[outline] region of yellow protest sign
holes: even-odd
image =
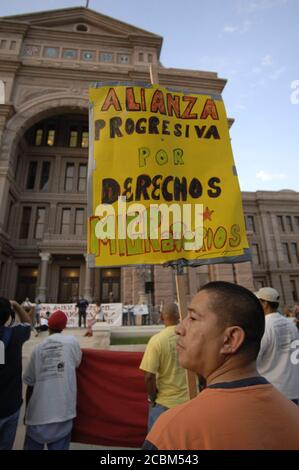
[[[158,264],[182,258],[189,260],[214,260],[243,255],[248,247],[239,185],[234,164],[224,104],[220,96],[180,92],[153,85],[137,86],[97,86],[90,89],[90,117],[89,196],[88,249],[90,264],[96,266],[107,266],[139,264]]]

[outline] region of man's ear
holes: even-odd
[[[245,341],[245,333],[243,329],[241,327],[237,326],[230,326],[225,329],[223,336],[223,345],[220,351],[220,353],[225,354],[233,354],[237,352]]]

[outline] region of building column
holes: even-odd
[[[267,270],[271,271],[276,269],[283,261],[283,256],[282,247],[279,236],[277,237],[279,231],[276,216],[271,215],[270,212],[261,210],[260,214],[261,220],[262,235],[263,241],[261,248],[262,250],[261,254],[263,262],[265,259],[266,263]]]
[[[9,180],[7,175],[1,175],[0,178],[0,227],[4,230],[2,231],[6,231],[6,227],[4,226],[7,213],[8,198],[9,192],[9,186],[10,188]]]
[[[53,192],[60,192],[60,185],[63,184],[63,179],[61,176],[62,172],[61,174],[62,169],[61,167],[62,159],[61,155],[56,155],[55,158],[54,178],[52,179],[54,180],[53,185]]]
[[[19,201],[15,202],[13,210],[13,219],[11,223],[11,230],[9,234],[12,238],[16,239],[19,235],[19,231],[21,223],[22,212],[21,207]]]
[[[132,304],[133,304],[133,270],[136,268],[130,267],[123,267],[121,271],[121,288],[122,294],[121,299],[123,303]]]
[[[253,276],[252,265],[250,261],[245,262],[241,263],[237,263],[233,266],[235,266],[236,277],[237,283],[248,289],[252,291],[254,291],[254,281]]]
[[[2,285],[3,289],[2,291],[4,296],[8,298],[14,298],[15,294],[15,292],[11,293],[12,281],[13,278],[12,273],[13,260],[12,258],[8,258],[6,264],[3,275],[2,281]]]
[[[155,265],[154,268],[155,297],[155,305],[160,305],[161,303],[165,304],[169,302],[174,302],[176,298],[176,291],[175,286],[173,269],[170,267],[164,267],[160,265]]]
[[[136,304],[146,301],[146,296],[144,286],[145,281],[144,276],[142,269],[142,267],[134,267],[133,270],[132,278],[133,290],[133,303]]]
[[[89,268],[87,262],[88,258],[88,254],[84,254],[85,262],[85,282],[84,291],[83,295],[85,299],[89,302],[90,302],[93,300],[92,295],[92,284],[91,286],[92,280],[92,268]]]
[[[40,268],[40,278],[39,287],[37,287],[37,298],[42,302],[46,302],[47,296],[47,278],[48,268],[49,262],[51,258],[51,254],[49,253],[41,252],[40,255],[41,259]]]
[[[193,296],[197,293],[198,286],[197,285],[197,277],[196,268],[194,267],[189,267],[187,268],[188,278],[189,288],[188,288],[190,300],[191,300]]]
[[[234,272],[232,264],[214,264],[208,266],[209,270],[209,280],[212,281],[216,281],[220,280],[229,282],[234,283],[235,279],[234,278]]]
[[[197,292],[198,290],[198,289],[207,283],[211,280],[209,277],[209,266],[207,265],[202,265],[195,268],[193,269],[196,269],[196,273],[198,277],[197,282]]]
[[[245,287],[250,290],[254,290],[253,278],[252,267],[251,262],[242,262],[244,263],[225,264],[221,264],[209,265],[209,281],[216,281],[220,280],[239,284]]]
[[[48,223],[45,226],[45,232],[49,234],[53,234],[55,233],[56,225],[57,204],[56,203],[52,203],[51,202],[50,207],[48,214],[49,215],[48,219]]]
[[[292,306],[295,302],[292,296],[292,290],[290,280],[290,274],[292,273],[280,273],[280,289],[277,289],[280,294],[280,305],[281,307],[283,302],[286,306]]]
[[[273,232],[274,250],[270,251],[268,256],[270,261],[272,262],[271,268],[284,267],[285,259],[284,260],[284,255],[282,247],[282,242],[281,235],[279,231],[279,228],[276,214],[271,214],[270,216],[272,224],[273,230]],[[275,266],[274,264],[275,256],[277,258],[278,262]],[[266,234],[268,235],[268,230]],[[267,245],[267,249],[269,249],[268,247]],[[270,257],[271,254],[271,259]]]

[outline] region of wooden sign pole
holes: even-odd
[[[186,283],[186,276],[183,271],[183,267],[176,263],[175,268],[175,278],[177,294],[180,317],[182,321],[187,315],[187,306]],[[189,394],[190,399],[194,398],[198,393],[197,386],[197,377],[195,373],[186,369],[187,378],[187,382]]]
[[[175,278],[177,295],[180,318],[182,320],[186,317],[187,313],[187,308],[185,279],[185,275],[183,271],[183,267],[179,262],[172,265],[175,269]],[[197,394],[197,377],[195,373],[191,371],[186,370],[187,378],[187,383],[189,394],[190,399],[194,398]],[[158,70],[156,66],[151,63],[149,68],[151,84],[159,84]]]

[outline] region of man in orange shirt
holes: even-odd
[[[176,331],[179,337],[177,346],[180,364],[185,368],[193,371],[206,379],[207,388],[192,400],[167,411],[161,415],[146,438],[143,448],[155,450],[229,450],[234,449],[299,450],[299,408],[257,373],[256,362],[265,325],[264,314],[260,303],[253,293],[241,286],[225,282],[219,281],[209,283],[202,287],[190,304],[187,317],[177,326]]]

